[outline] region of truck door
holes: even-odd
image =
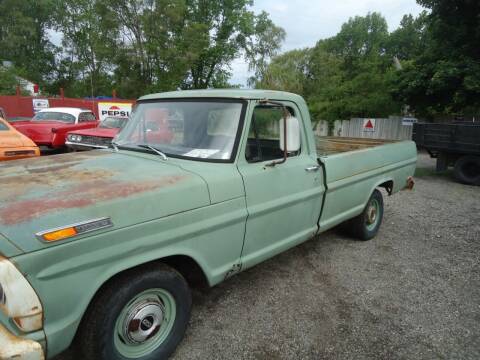
[[[244,246],[242,253],[242,267],[248,268],[309,238],[316,232],[318,219],[324,190],[321,171],[316,160],[316,154],[309,153],[304,126],[300,113],[295,105],[288,103],[287,110],[300,121],[300,130],[301,147],[299,151],[290,153],[285,163],[269,167],[273,160],[282,160],[283,154],[280,145],[280,122],[283,116],[282,107],[257,104],[247,116],[246,123],[248,133],[241,147],[238,160],[238,168],[243,178],[245,189],[248,214]]]

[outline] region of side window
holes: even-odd
[[[95,115],[93,113],[89,112],[84,112],[79,114],[79,118],[78,122],[89,122],[96,121]]]
[[[248,162],[260,162],[284,158],[283,151],[280,145],[280,124],[283,119],[283,111],[281,107],[265,106],[257,106],[254,110],[249,130],[245,155]],[[301,150],[289,153],[288,156],[297,156]],[[293,109],[287,108],[292,116],[294,115]]]

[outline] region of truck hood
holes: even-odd
[[[72,134],[86,136],[93,136],[109,138],[114,138],[119,131],[121,129],[111,128],[102,128],[96,127],[98,128],[77,130],[69,132],[68,134]]]
[[[6,164],[0,165],[0,232],[16,247],[24,252],[36,251],[45,247],[59,245],[66,242],[46,243],[36,238],[35,234],[39,232],[95,219],[107,217],[111,219],[113,227],[90,233],[94,234],[121,228],[209,205],[210,200],[206,183],[201,177],[178,166],[161,160],[155,155],[125,151],[115,152],[108,150],[99,150],[80,153],[75,153],[21,160]]]

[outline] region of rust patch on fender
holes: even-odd
[[[0,324],[0,359],[20,359],[43,360],[44,356],[43,350],[40,344],[34,341],[17,337],[12,334]]]
[[[170,186],[184,179],[186,176],[170,176],[156,180],[151,180],[140,182],[130,182],[100,179],[95,181],[90,181],[86,183],[75,182],[65,190],[53,194],[53,198],[42,197],[42,198],[17,201],[0,209],[0,218],[2,223],[6,225],[13,225],[24,222],[51,212],[73,208],[80,208],[92,205],[99,202],[103,202],[127,197],[138,194],[158,189],[166,186]]]
[[[406,185],[406,189],[411,190],[414,188],[415,182],[412,176],[410,176],[407,178]]]

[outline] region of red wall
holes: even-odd
[[[12,96],[0,96],[0,107],[5,110],[7,118],[22,117],[33,117],[33,100],[36,97]],[[70,98],[63,98],[58,97],[54,98],[48,98],[49,102],[49,107],[75,107],[93,110],[98,119],[98,102],[107,102],[130,103],[135,103],[135,100],[106,99],[98,100],[90,100]]]

